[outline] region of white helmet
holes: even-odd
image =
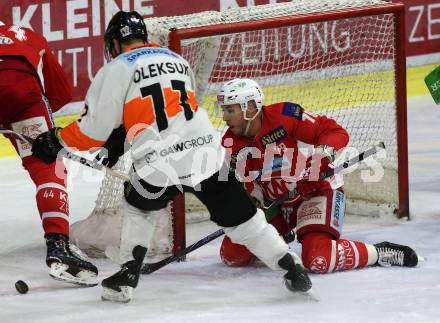
[[[262,91],[259,85],[254,81],[250,79],[234,79],[224,84],[220,90],[217,96],[217,100],[218,106],[228,105],[235,104],[240,104],[241,109],[245,120],[252,120],[258,115],[261,110],[263,103],[264,96]],[[246,112],[248,108],[248,102],[253,100],[256,104],[257,112],[254,117],[250,119],[246,117]]]

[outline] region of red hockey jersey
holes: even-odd
[[[4,25],[0,27],[0,60],[6,56],[18,56],[26,59],[34,69],[40,80],[42,86],[43,92],[49,101],[53,112],[58,110],[72,99],[72,88],[65,73],[50,50],[46,39],[41,35],[34,32],[30,29],[13,25]],[[5,59],[3,64],[0,63],[0,69],[22,69],[19,64],[11,66],[6,63],[8,63]]]
[[[283,102],[263,107],[261,112],[263,120],[262,127],[253,141],[244,137],[237,137],[229,130],[225,133],[222,143],[226,148],[230,149],[231,166],[246,184],[252,195],[258,195],[258,192],[251,192],[260,188],[265,198],[271,200],[277,199],[296,187],[296,182],[305,166],[306,158],[313,153],[313,147],[320,145],[327,145],[338,150],[345,147],[349,140],[349,134],[335,121],[325,116],[317,116],[304,111],[300,105],[289,102]]]

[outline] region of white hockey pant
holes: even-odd
[[[267,223],[264,213],[261,209],[257,209],[257,213],[249,220],[235,227],[224,228],[225,233],[228,235],[233,242],[246,246],[249,250],[269,267],[273,270],[283,270],[279,267],[278,262],[286,253],[290,253],[294,257],[295,263],[303,264],[300,259],[287,245],[273,226]]]

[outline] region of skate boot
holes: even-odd
[[[283,269],[289,271],[284,275],[284,279],[285,285],[287,289],[293,292],[307,292],[312,288],[312,283],[306,271],[301,264],[295,264],[294,259],[290,253],[287,253],[284,257],[279,260],[278,265]]]
[[[103,290],[101,298],[105,301],[111,301],[115,302],[126,303],[130,301],[132,297],[133,289],[136,288],[139,280],[140,272],[147,249],[138,245],[134,248],[132,252],[134,259],[125,263],[121,266],[121,270],[117,272],[113,275],[103,280],[101,284],[103,286]]]
[[[72,252],[69,242],[69,238],[67,236],[60,234],[46,234],[46,240],[47,252],[46,263],[50,268],[50,276],[54,279],[88,287],[96,286],[98,283],[96,278],[98,271],[96,267],[76,252]]]
[[[382,242],[374,245],[378,253],[378,260],[376,264],[383,267],[397,266],[414,267],[418,264],[418,256],[414,250],[407,246],[392,243],[388,242]]]

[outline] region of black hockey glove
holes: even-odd
[[[47,164],[51,164],[57,159],[57,155],[63,147],[58,140],[57,133],[62,129],[58,127],[55,127],[46,132],[40,134],[35,140],[32,145],[32,154],[43,161]]]
[[[102,147],[103,149],[97,154],[95,158],[102,164],[107,167],[111,168],[117,163],[119,159],[124,153],[124,146],[126,135],[125,129],[123,125],[118,128],[113,130],[110,136],[106,142]]]
[[[296,237],[296,235],[294,231],[293,230],[287,233],[282,236],[284,241],[288,244],[295,241]]]

